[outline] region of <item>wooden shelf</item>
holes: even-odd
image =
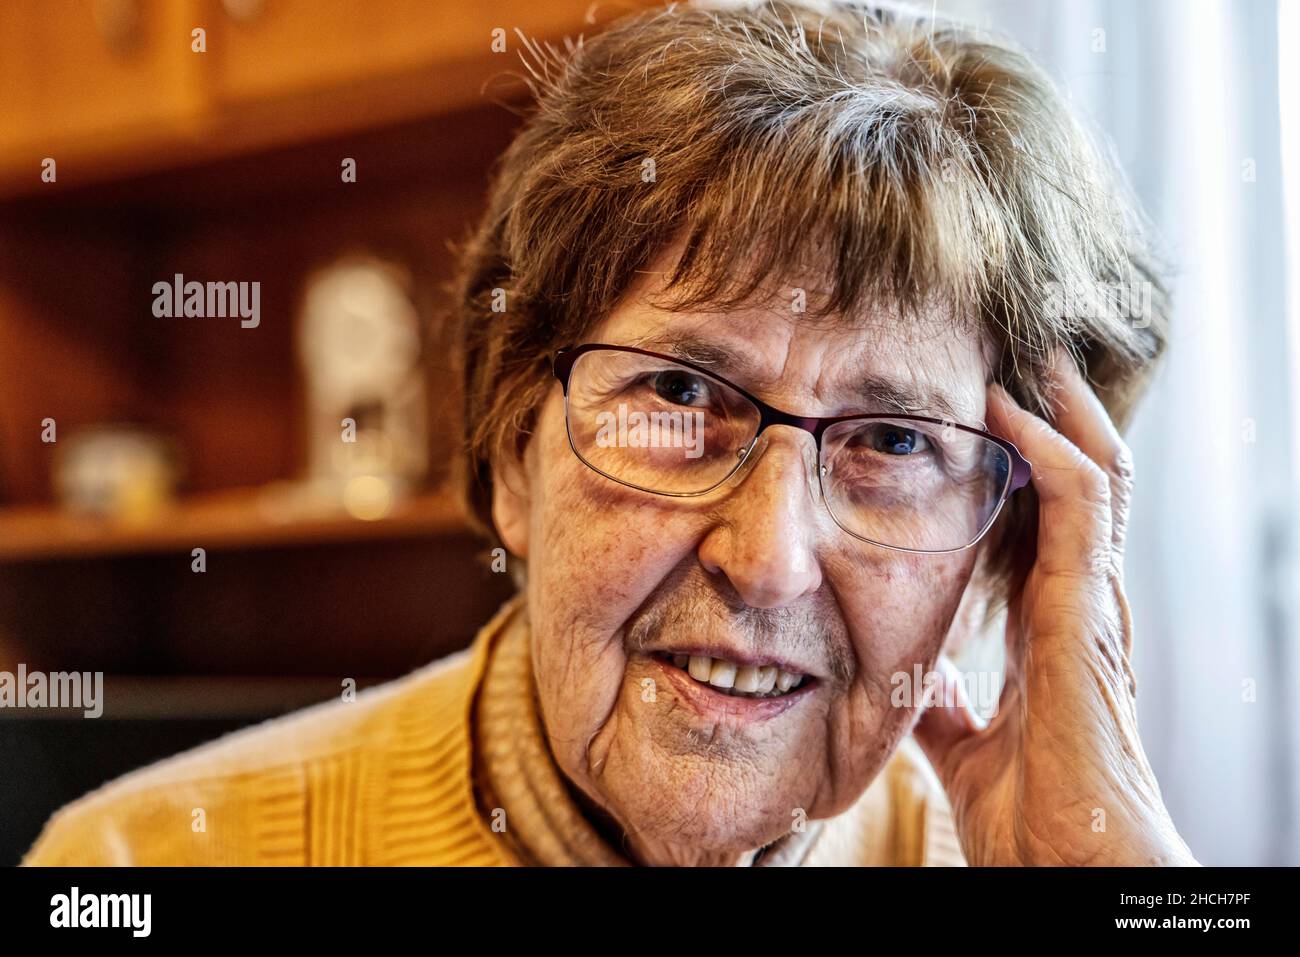
[[[288,489],[270,485],[260,489],[243,489],[183,499],[144,522],[127,522],[76,515],[51,506],[19,506],[0,509],[0,562],[10,563],[69,558],[87,558],[206,549],[248,549],[389,540],[468,533],[469,528],[458,505],[444,493],[428,493],[399,502],[383,519],[361,520],[340,509],[309,508],[297,503]]]

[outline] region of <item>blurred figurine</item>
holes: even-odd
[[[307,282],[297,341],[307,389],[307,420],[309,424],[309,481],[311,494],[341,505],[360,518],[379,518],[426,473],[428,446],[425,396],[420,364],[421,340],[418,313],[411,298],[409,273],[397,266],[367,257],[349,257],[313,274]]]

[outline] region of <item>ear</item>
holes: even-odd
[[[526,559],[528,555],[528,537],[531,513],[531,497],[526,463],[520,458],[511,456],[508,461],[492,464],[492,518],[498,534],[508,551],[517,558]]]

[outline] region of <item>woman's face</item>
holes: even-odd
[[[858,799],[918,717],[912,702],[892,704],[893,675],[932,669],[972,571],[976,550],[926,555],[883,549],[851,537],[836,525],[820,498],[813,435],[790,427],[772,426],[762,453],[741,480],[698,498],[666,498],[616,484],[584,465],[569,447],[561,387],[557,383],[544,404],[521,467],[496,474],[495,519],[509,549],[529,562],[528,601],[538,690],[550,747],[568,779],[621,825],[631,851],[643,863],[728,862],[783,835],[799,820],[834,817]],[[983,422],[986,368],[977,341],[941,325],[899,333],[879,324],[822,328],[761,309],[702,315],[662,312],[644,303],[637,289],[586,340],[670,352],[665,334],[696,339],[730,358],[715,371],[778,408],[809,416],[900,410],[865,397],[862,383],[877,379],[916,394],[924,405],[907,411],[932,415],[944,399],[958,423]],[[671,662],[672,651],[713,649],[722,660],[779,660],[812,679],[792,693],[769,699],[738,698],[712,689]]]

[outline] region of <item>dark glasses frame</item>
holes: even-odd
[[[697,497],[713,491],[728,481],[748,461],[764,432],[773,425],[786,425],[808,432],[814,437],[817,453],[819,485],[826,469],[822,461],[822,436],[831,426],[848,421],[911,421],[954,428],[989,440],[1007,452],[1011,466],[1007,482],[987,522],[972,541],[956,548],[939,550],[913,549],[879,542],[846,529],[830,509],[837,526],[854,538],[889,549],[924,554],[944,554],[963,550],[976,545],[992,526],[1011,495],[1028,484],[1031,476],[1031,465],[1014,444],[985,430],[940,418],[898,413],[861,413],[830,417],[799,416],[776,408],[713,371],[681,358],[628,346],[588,343],[558,349],[553,364],[553,371],[562,388],[565,401],[566,434],[572,451],[589,468],[616,483],[653,494],[670,497]],[[575,446],[568,421],[568,396],[570,376],[577,361],[582,355],[595,351],[609,351],[636,354],[669,362],[686,368],[726,385],[753,404],[760,414],[759,424],[754,436],[733,467],[717,482],[708,488],[695,492],[665,492],[629,483],[599,469],[586,460]]]

